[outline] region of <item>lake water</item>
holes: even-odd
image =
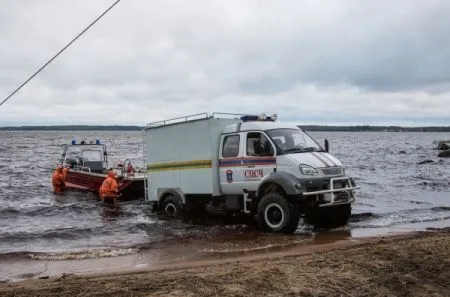
[[[62,195],[53,195],[51,181],[52,170],[59,160],[63,145],[73,140],[91,140],[100,139],[107,144],[110,164],[129,157],[136,166],[143,166],[143,150],[140,132],[107,132],[103,131],[75,132],[14,132],[0,131],[0,261],[13,258],[49,259],[115,256],[136,252],[141,249],[151,250],[153,245],[163,247],[186,241],[193,238],[202,240],[204,246],[226,246],[239,237],[260,238],[251,242],[262,242],[265,235],[238,224],[221,223],[195,224],[178,220],[163,220],[151,213],[148,205],[141,201],[123,202],[118,212],[101,204],[93,194],[81,192],[67,192]],[[450,133],[408,133],[310,132],[321,144],[326,137],[330,142],[330,151],[345,164],[347,173],[354,177],[361,188],[356,199],[350,224],[343,229],[352,237],[383,234],[405,230],[422,230],[432,227],[450,227],[450,159],[437,159],[436,140],[450,139]],[[314,234],[307,226],[299,226],[298,235]],[[417,163],[430,158],[434,163],[419,165]]]

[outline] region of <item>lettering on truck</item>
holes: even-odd
[[[244,173],[245,180],[248,181],[252,180],[257,181],[264,177],[264,170],[262,169],[252,169],[248,170],[245,170]]]

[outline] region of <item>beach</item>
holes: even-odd
[[[303,245],[295,249],[283,250],[276,250],[257,255],[248,254],[230,258],[211,259],[204,261],[194,261],[157,267],[151,269],[101,274],[82,275],[64,274],[56,277],[26,280],[18,282],[0,284],[0,296],[173,296],[450,296],[450,228],[445,228],[390,236],[361,238],[357,240],[342,240],[319,245]]]

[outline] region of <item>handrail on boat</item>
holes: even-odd
[[[91,173],[91,168],[83,166],[78,166],[74,167],[74,169],[78,169],[82,171],[89,171],[87,172]],[[86,169],[88,170],[85,170]]]

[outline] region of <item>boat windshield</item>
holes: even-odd
[[[275,129],[266,131],[273,141],[277,144],[278,148],[282,150],[282,153],[287,154],[294,153],[313,152],[324,151],[313,139],[300,129],[283,128],[281,129]]]
[[[91,167],[89,166],[103,167],[103,163],[106,163],[106,156],[104,153],[104,146],[85,144],[87,145],[73,145],[67,146],[67,150],[63,153],[63,157],[62,161],[63,163],[72,167],[74,166],[78,166]],[[92,165],[94,161],[95,165]]]

